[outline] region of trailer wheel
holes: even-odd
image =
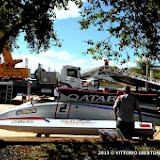
[[[147,138],[149,137],[139,137],[139,140],[143,141],[147,141]]]
[[[45,137],[49,137],[51,135],[49,134],[45,134]]]
[[[41,133],[37,133],[36,137],[41,137],[42,134]]]

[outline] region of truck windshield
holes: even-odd
[[[67,69],[67,76],[69,76],[73,77],[78,78],[77,70],[73,69]]]

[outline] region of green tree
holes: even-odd
[[[5,46],[10,44],[11,49],[16,43],[16,39],[22,31],[23,33],[24,31],[25,35],[24,40],[28,42],[28,47],[33,51],[40,52],[38,51],[46,50],[53,44],[57,46],[61,46],[61,44],[58,38],[57,37],[56,32],[54,29],[54,20],[56,17],[54,10],[56,8],[63,8],[67,9],[67,4],[69,0],[1,0],[0,5],[0,54]],[[72,0],[70,1],[74,1],[77,5],[81,4],[80,0]]]
[[[154,63],[150,60],[145,60],[147,59],[141,60],[142,59],[136,61],[137,67],[137,68],[132,67],[132,68],[129,69],[130,71],[138,73],[145,75],[146,73],[146,65],[148,62],[148,69],[149,71],[151,67],[154,67]]]
[[[149,60],[148,61],[148,62],[146,62],[145,58],[144,60],[138,60],[136,61],[137,67],[138,68],[133,67],[129,69],[129,71],[142,74],[145,75],[146,75],[146,63],[149,63],[148,64],[148,70],[150,71],[152,67],[153,73],[153,78],[160,79],[160,70],[154,69],[155,67],[156,69],[155,63],[153,61]],[[148,76],[150,76],[150,72],[148,72]]]
[[[153,74],[153,78],[160,79],[160,70],[156,71],[158,70],[154,70]]]
[[[113,51],[112,40],[111,38],[114,37],[120,41],[115,45],[119,46],[119,52],[127,47],[134,48],[135,50],[134,55],[141,57],[145,56],[151,58],[157,58],[160,60],[159,54],[160,54],[159,40],[160,38],[160,0],[88,0],[88,4],[81,13],[82,18],[79,22],[81,26],[81,29],[89,29],[90,25],[97,26],[99,31],[109,32],[110,36],[103,40],[99,42],[94,42],[93,40],[89,40],[85,41],[92,47],[86,50],[85,54],[92,54],[94,58],[102,58],[103,56],[111,58],[120,57],[120,53]],[[142,53],[138,51],[139,49],[146,51]]]

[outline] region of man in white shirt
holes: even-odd
[[[57,86],[54,90],[54,94],[55,100],[59,99],[60,94],[58,90],[58,87]],[[61,83],[61,86],[59,88],[68,88],[67,85],[66,85],[63,83]]]

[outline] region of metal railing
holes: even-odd
[[[149,77],[148,76],[148,81],[147,78],[145,75],[144,75],[137,73],[129,71],[124,69],[114,68],[110,66],[102,66],[100,67],[99,67],[85,71],[84,70],[81,74],[82,78],[84,77],[91,76],[94,74],[99,74],[103,73],[104,75],[104,73],[113,74],[123,75],[128,77],[133,78],[138,80],[147,81],[149,82],[157,85],[160,85],[160,80],[155,78]]]

